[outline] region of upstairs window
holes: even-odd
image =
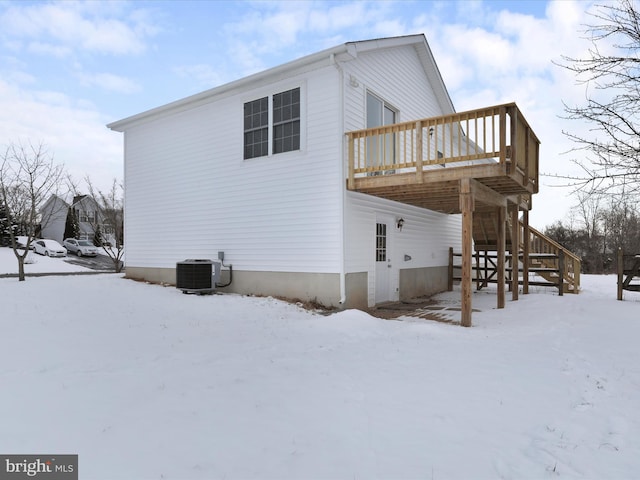
[[[248,159],[291,151],[300,150],[301,139],[301,111],[300,88],[296,88],[248,102],[244,104],[244,159]]]
[[[80,222],[89,223],[96,223],[97,219],[97,212],[93,211],[88,211],[82,210],[80,211],[79,220]]]
[[[244,104],[244,159],[248,159],[268,155],[268,97],[264,97]]]
[[[300,88],[273,95],[273,154],[296,150],[300,150]]]

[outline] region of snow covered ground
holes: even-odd
[[[31,251],[27,256],[25,264],[25,273],[47,273],[90,272],[90,269],[80,266],[67,263],[65,258],[52,258],[40,255]],[[0,248],[0,275],[5,274],[18,274],[18,263],[12,248]]]
[[[625,291],[625,301],[616,301],[615,276],[582,276],[583,293],[559,297],[554,291],[541,289],[497,311],[493,293],[474,293],[473,329],[409,317],[385,321],[353,309],[325,317],[273,299],[228,295],[186,296],[176,289],[130,281],[114,274],[0,280],[0,453],[78,453],[81,479],[541,479],[545,478],[630,479],[640,475],[640,296]],[[458,302],[458,291],[438,297],[446,304]],[[0,273],[10,268],[0,263]]]

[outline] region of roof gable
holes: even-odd
[[[337,60],[345,61],[356,59],[359,53],[408,45],[413,45],[423,66],[443,112],[454,113],[454,108],[428,43],[424,34],[411,35],[350,42],[312,54],[266,70],[202,92],[132,116],[111,123],[106,126],[115,131],[123,132],[129,127],[156,117],[172,114],[214,101],[218,97],[232,93],[242,88],[270,78],[274,78],[320,63],[332,64]]]
[[[39,209],[43,211],[50,209],[68,208],[69,204],[62,198],[56,194],[52,194]],[[56,206],[56,204],[61,204],[61,206]]]

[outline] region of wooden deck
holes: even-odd
[[[472,248],[496,251],[496,265],[498,289],[498,308],[504,308],[505,286],[505,260],[507,246],[515,258],[522,257],[528,260],[531,244],[531,235],[528,224],[528,213],[532,205],[532,196],[539,191],[539,140],[516,105],[512,103],[444,116],[348,132],[348,166],[347,189],[448,214],[462,214],[462,262],[461,267],[462,325],[471,326]],[[518,275],[513,275],[512,292],[515,301],[518,295]],[[523,212],[524,223],[521,230],[518,212]]]
[[[347,183],[348,189],[445,213],[461,213],[460,198],[462,180],[471,180],[477,210],[505,205],[509,202],[518,205],[530,203],[531,195],[538,193],[538,173],[539,141],[514,103],[445,116],[349,132],[349,173]]]

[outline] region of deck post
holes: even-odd
[[[518,204],[517,203],[511,212],[511,225],[512,229],[511,242],[512,264],[512,277],[511,279],[512,283],[511,287],[512,291],[512,301],[518,301],[519,279],[519,232],[520,232],[518,216],[519,210]]]
[[[473,227],[473,214],[474,206],[473,195],[469,178],[460,179],[460,207],[462,214],[462,250],[461,301],[462,305],[461,312],[461,322],[462,326],[468,327],[472,326],[472,247],[473,239],[472,235]]]
[[[480,269],[480,253],[477,249],[475,252],[475,267],[472,266],[472,271],[475,276],[476,282],[476,290],[480,290],[481,288],[481,273],[482,273]]]
[[[416,136],[416,183],[424,183],[423,172],[423,146],[422,125],[422,121],[417,121],[415,126]]]
[[[449,291],[453,291],[453,279],[454,267],[453,262],[454,256],[453,251],[453,247],[449,247],[449,256],[448,277],[448,286],[447,290]]]
[[[561,247],[558,252],[558,282],[559,296],[563,296],[564,290],[564,279],[565,257],[564,251]]]
[[[617,300],[623,300],[623,287],[624,265],[624,261],[623,250],[619,246],[617,254]]]
[[[348,144],[348,177],[347,186],[348,190],[355,190],[355,172],[354,174],[355,166],[354,139],[352,135],[349,135]]]
[[[507,215],[505,207],[498,207],[498,266],[498,308],[504,308],[505,300],[505,285],[506,283],[504,266],[505,262],[507,237],[506,220]]]
[[[525,174],[523,177],[523,185],[527,186],[530,180],[529,163],[529,141],[531,134],[531,128],[527,126],[525,129],[525,135],[524,158],[524,170]]]
[[[529,271],[530,261],[529,257],[530,253],[530,243],[529,220],[529,211],[524,209],[523,214],[523,294],[529,294]]]
[[[505,172],[507,171],[506,168],[506,109],[503,105],[499,110],[499,155],[500,163]]]
[[[515,105],[509,108],[510,122],[510,163],[508,168],[507,173],[512,174],[516,173],[516,168],[518,164],[517,140],[518,128],[518,111]]]
[[[497,285],[497,308],[501,309],[505,307],[505,286],[506,282],[505,275],[506,238],[506,207],[498,207],[498,214],[497,265],[498,272]]]

